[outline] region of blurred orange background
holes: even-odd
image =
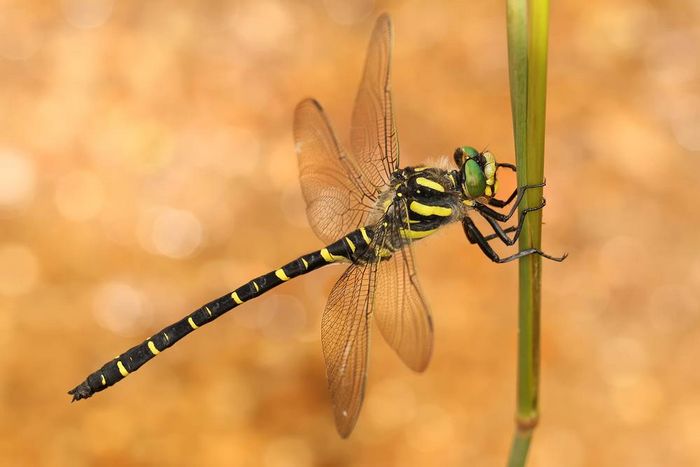
[[[396,35],[392,82],[404,166],[451,154],[457,145],[487,146],[502,161],[513,162],[504,2],[241,1],[137,2],[65,0],[58,2],[0,2],[0,458],[4,466],[257,465],[274,467],[366,465],[504,465],[513,431],[517,318],[517,265],[492,265],[455,225],[416,247],[419,274],[434,315],[437,341],[431,367],[421,376],[408,371],[374,332],[366,406],[352,437],[343,442],[334,429],[319,340],[319,322],[328,292],[343,269],[330,267],[278,288],[189,337],[127,380],[87,401],[70,405],[67,391],[109,359],[202,304],[291,259],[322,246],[307,226],[290,130],[294,105],[307,95],[320,99],[344,139],[373,21],[381,10],[392,14]],[[551,2],[544,243],[550,253],[570,252],[565,264],[545,263],[543,286],[541,416],[530,458],[532,466],[700,466],[700,255],[698,251],[700,144],[700,6],[697,2],[569,1]],[[515,184],[512,178],[502,181],[504,191]]]

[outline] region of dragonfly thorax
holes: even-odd
[[[462,202],[464,198],[458,181],[459,175],[457,171],[434,167],[417,166],[398,169],[392,175],[388,187],[378,196],[372,216],[367,220],[373,231],[378,232],[392,231],[398,234],[381,236],[385,239],[383,247],[392,252],[401,248],[403,244],[426,237],[437,231],[442,226],[462,218],[466,208]]]

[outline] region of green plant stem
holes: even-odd
[[[525,0],[507,0],[508,43],[511,96],[518,181],[519,186],[541,183],[543,179],[548,31],[549,0],[531,0],[530,4]],[[538,420],[539,355],[540,335],[541,256],[529,255],[519,260],[519,317],[516,428],[509,459],[508,466],[525,466],[533,432]],[[541,210],[528,214],[520,239],[520,249],[539,248],[541,244]],[[540,205],[542,197],[542,189],[529,190],[520,206],[520,210]]]

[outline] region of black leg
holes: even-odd
[[[527,189],[544,187],[545,183],[540,184],[526,185],[515,190],[508,199],[504,201],[493,198],[488,199],[489,204],[496,207],[504,207],[511,203],[514,197],[516,200],[508,214],[499,213],[476,201],[474,208],[480,212],[490,216],[499,221],[505,222],[511,218],[521,201]]]
[[[514,164],[506,163],[497,163],[496,166],[497,168],[504,167],[511,169],[513,172],[517,172],[517,169],[515,165]]]
[[[484,238],[487,242],[500,237],[496,234],[495,233],[484,236]],[[510,233],[515,231],[518,227],[516,226],[511,226],[503,230],[504,233]],[[476,242],[477,241],[467,238],[468,239],[470,244],[475,244]]]
[[[542,209],[546,204],[546,200],[543,199],[541,206],[533,208],[528,208],[521,213],[519,217],[518,224],[504,229],[497,221],[487,216],[483,216],[492,227],[495,233],[484,236],[485,241],[489,241],[498,238],[502,240],[505,245],[512,246],[516,242],[519,237],[522,230],[525,217],[527,213]],[[507,236],[507,233],[516,232],[512,239]],[[473,244],[477,242],[475,240],[468,238],[469,242]]]
[[[496,253],[471,219],[468,216],[463,219],[463,228],[469,241],[478,244],[482,251],[488,258],[497,263],[504,263],[512,261],[531,254],[537,254],[548,259],[559,262],[563,261],[567,257],[567,253],[560,257],[554,257],[546,254],[540,250],[533,248],[524,250],[504,258],[502,258]]]
[[[488,204],[497,207],[502,208],[508,205],[514,198],[518,192],[517,188],[506,200],[502,200],[494,198],[489,199]],[[506,163],[497,163],[496,165],[497,169],[501,167],[505,167],[510,169],[514,172],[517,172],[516,166],[512,164]]]
[[[494,219],[490,217],[482,215],[494,230],[495,234],[493,234],[501,240],[505,245],[512,246],[518,240],[524,224],[525,216],[530,212],[541,210],[546,204],[546,200],[543,199],[541,204],[537,207],[524,209],[520,214],[517,225],[509,229],[505,229]],[[507,236],[507,233],[515,231],[515,235],[511,238]],[[491,235],[483,238],[488,240]]]
[[[518,193],[518,189],[515,189],[511,194],[506,200],[502,200],[495,198],[491,198],[488,200],[488,204],[495,207],[501,208],[505,207],[512,202],[515,197]]]

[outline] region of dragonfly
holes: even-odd
[[[513,216],[526,191],[545,184],[526,185],[515,189],[506,199],[497,199],[499,169],[517,170],[513,164],[497,162],[490,151],[478,151],[470,146],[458,147],[454,153],[455,168],[422,165],[400,168],[398,138],[392,107],[391,80],[392,22],[386,13],[377,19],[369,44],[364,70],[352,114],[349,151],[340,144],[321,105],[315,99],[304,99],[295,108],[293,129],[299,166],[299,177],[309,223],[313,231],[326,246],[297,258],[281,267],[253,279],[231,292],[210,302],[109,361],[69,392],[74,401],[85,399],[117,383],[193,331],[213,321],[234,308],[257,297],[294,278],[332,264],[347,264],[347,268],[331,290],[321,321],[321,342],[337,431],[343,437],[349,436],[355,427],[365,394],[371,321],[375,322],[386,341],[410,369],[421,373],[428,366],[433,348],[433,320],[417,278],[412,244],[429,236],[448,224],[461,221],[466,238],[494,262],[506,263],[533,253],[554,261],[562,261],[567,256],[554,257],[532,247],[505,257],[499,256],[488,242],[497,239],[510,246],[518,239],[527,213],[544,208],[544,199],[538,207],[521,210],[516,226],[503,227]],[[494,232],[485,236],[469,215],[482,216]]]

